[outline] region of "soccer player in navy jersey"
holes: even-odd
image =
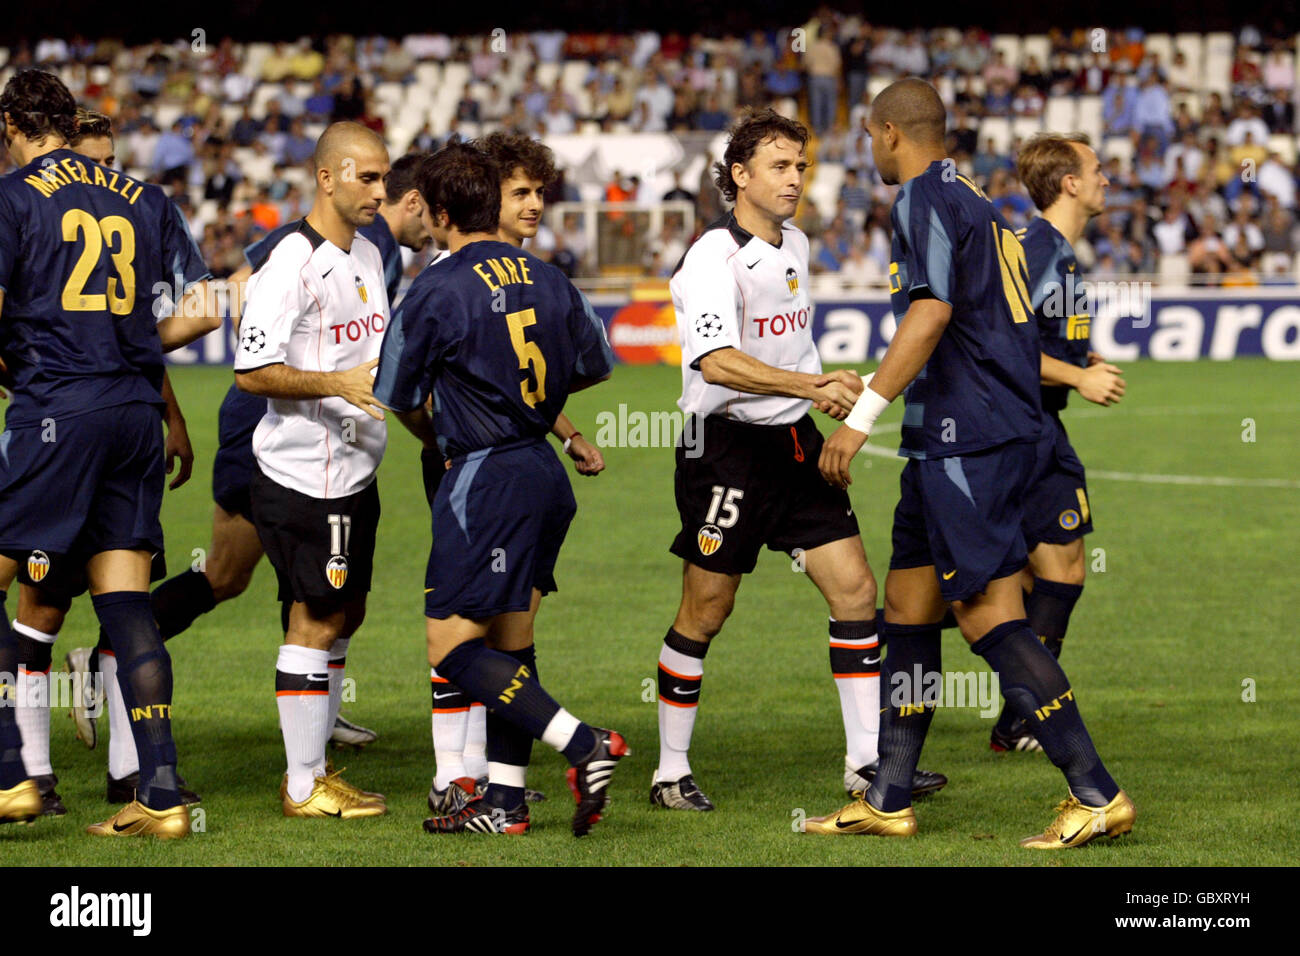
[[[426,573],[426,638],[430,665],[471,697],[496,709],[512,732],[488,736],[490,786],[456,813],[425,821],[428,832],[525,833],[531,824],[523,790],[531,739],[541,739],[566,756],[577,805],[571,829],[582,837],[601,816],[616,763],[629,752],[621,735],[580,722],[545,693],[533,671],[533,625],[542,594],[556,589],[554,567],[576,505],[568,479],[546,438],[570,393],[608,378],[613,357],[599,323],[593,322],[578,293],[558,269],[499,239],[500,173],[492,158],[471,146],[455,142],[436,153],[422,171],[422,192],[435,220],[448,228],[450,257],[416,278],[385,336],[374,393],[427,448],[436,446],[452,464],[432,500],[433,542]],[[433,416],[424,404],[433,394]]]
[[[436,767],[428,799],[431,810],[441,816],[458,810],[471,795],[484,793],[489,781],[485,748],[489,724],[498,721],[478,702],[473,700],[431,668],[432,728]],[[526,241],[538,235],[544,209],[544,192],[558,177],[553,152],[545,144],[525,134],[497,131],[471,143],[491,156],[501,172],[501,210],[499,216],[499,238],[521,249]],[[562,444],[563,452],[574,461],[577,473],[591,477],[603,471],[606,465],[599,449],[586,439],[566,415],[559,413],[551,432]],[[440,460],[434,461],[425,455],[426,473],[435,472]],[[545,799],[539,791],[526,789],[530,803]]]
[[[264,552],[252,522],[249,487],[257,468],[252,449],[252,436],[267,409],[266,397],[245,393],[232,384],[218,415],[219,445],[213,464],[214,511],[211,543],[202,569],[188,569],[157,586],[150,600],[164,641],[184,632],[201,615],[245,592]],[[420,252],[431,240],[424,206],[415,179],[423,154],[410,154],[393,163],[385,180],[385,198],[373,222],[359,227],[356,232],[373,242],[381,253],[390,303],[397,296],[403,276],[401,246]],[[232,308],[239,309],[239,292],[280,241],[300,228],[301,219],[277,227],[244,251],[248,264],[229,277]],[[108,788],[110,799],[128,787],[137,762],[127,734],[110,733]],[[337,744],[361,747],[377,739],[376,732],[336,715],[330,738]],[[103,635],[94,655],[88,647],[75,650],[68,655],[69,672],[91,674],[103,667],[99,655],[106,646]],[[79,737],[93,749],[97,734],[91,699],[74,703]],[[109,700],[110,730],[115,730],[123,712]],[[331,659],[331,671],[342,672],[345,660]]]
[[[1027,562],[1023,502],[1041,432],[1039,343],[1021,244],[978,187],[958,174],[944,153],[945,109],[935,89],[922,79],[908,78],[887,86],[873,101],[869,130],[876,167],[887,184],[902,184],[892,209],[891,299],[899,325],[887,352],[845,423],[826,442],[819,462],[830,483],[847,487],[852,462],[882,411],[906,389],[901,454],[907,457],[893,529],[893,551],[885,588],[886,657],[882,669],[879,771],[864,797],[829,816],[806,820],[806,832],[914,836],[918,827],[910,801],[913,775],[935,708],[933,674],[941,677],[940,624],[949,603],[964,637],[1000,677],[1002,692],[1018,716],[1030,723],[1046,754],[1065,775],[1070,793],[1046,832],[1020,841],[1031,849],[1058,849],[1081,845],[1102,834],[1114,837],[1132,830],[1135,806],[1108,774],[1086,730],[1068,679],[1026,621],[1020,580]]]
[[[148,603],[152,556],[164,549],[159,514],[165,470],[161,414],[162,352],[215,329],[220,320],[205,309],[178,308],[159,323],[155,314],[157,288],[175,287],[207,304],[206,268],[179,212],[162,190],[104,168],[67,147],[76,136],[76,103],[54,75],[31,69],[12,76],[0,96],[4,143],[20,169],[0,181],[0,350],[14,387],[0,459],[0,589],[20,575],[23,583],[39,585],[67,567],[84,568],[97,615],[111,642],[140,760],[140,777],[134,800],[111,818],[88,829],[93,835],[183,837],[190,828],[178,791],[175,748],[171,736],[171,668]],[[0,709],[0,819],[22,818],[40,810],[40,795],[21,760],[21,736],[10,707]],[[13,675],[22,652],[0,604],[0,673]]]
[[[1083,591],[1085,577],[1084,536],[1094,530],[1084,468],[1070,442],[1060,418],[1072,388],[1085,399],[1106,407],[1122,399],[1126,386],[1121,370],[1089,351],[1090,307],[1074,250],[1089,220],[1104,211],[1108,182],[1085,134],[1036,136],[1021,148],[1017,160],[1019,176],[1042,214],[1017,233],[1025,250],[1029,289],[1041,345],[1041,395],[1045,426],[1037,444],[1036,464],[1024,503],[1028,567],[1025,573],[1025,615],[1038,638],[1059,659],[1070,616]],[[1017,751],[1041,749],[1029,726],[1005,705],[989,737],[992,750]]]

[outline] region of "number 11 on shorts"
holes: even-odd
[[[327,518],[330,528],[331,542],[330,547],[332,555],[347,555],[352,520],[350,515],[329,514]]]

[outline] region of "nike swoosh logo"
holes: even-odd
[[[836,827],[842,829],[846,829],[857,824],[853,822],[847,823],[837,819],[836,822]]]
[[[686,690],[675,685],[673,689],[675,692],[684,695],[698,694],[700,691],[700,687],[693,690]]]
[[[862,660],[864,664],[869,665],[873,665],[878,662],[872,658],[868,657],[864,657]]]
[[[853,514],[853,509],[850,507],[846,512],[846,516],[852,516]]]
[[[1061,839],[1062,844],[1067,844],[1071,842],[1092,824],[1085,824],[1084,826],[1079,828],[1075,833],[1068,836],[1062,836]]]
[[[761,259],[752,264],[747,264],[747,269],[751,270],[759,264],[763,260]]]
[[[124,832],[129,829],[130,829],[134,822],[134,821],[124,826],[114,823],[113,826],[113,830],[116,832]]]
[[[332,813],[324,814],[327,816],[338,818],[342,818],[342,814],[341,810],[337,810]]]
[[[955,569],[952,571],[942,575],[944,581],[949,580],[953,578],[958,571]]]
[[[457,692],[453,692],[448,694],[444,694],[440,695],[435,692],[433,695],[434,700],[457,696]]]
[[[322,274],[321,278],[323,279],[327,277],[333,270],[334,267],[332,267],[324,273]]]

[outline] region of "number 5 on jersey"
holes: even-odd
[[[519,370],[529,371],[531,365],[531,375],[536,384],[535,388],[529,389],[527,377],[520,380],[520,387],[523,400],[531,408],[545,400],[545,386],[546,362],[538,345],[525,339],[524,329],[536,323],[536,314],[533,308],[506,314],[511,343],[519,361]]]

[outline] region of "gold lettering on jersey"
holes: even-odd
[[[533,284],[528,272],[527,260],[520,256],[517,260],[519,264],[519,268],[521,279],[520,281],[524,284]]]
[[[49,198],[58,187],[56,184],[52,184],[43,177],[36,175],[28,175],[24,181],[41,193],[43,197]]]
[[[103,169],[97,165],[93,166],[93,178],[85,163],[68,156],[58,161],[42,168],[39,173],[25,177],[24,182],[36,189],[44,198],[48,198],[65,185],[80,183],[107,189],[122,196],[130,204],[134,205],[143,193],[144,185],[109,169],[107,179]]]
[[[485,270],[482,263],[475,263],[473,269],[483,280],[490,290],[494,292],[499,288]]]
[[[513,260],[508,258],[502,260],[502,264],[508,275],[510,284],[518,284],[520,280]]]
[[[1068,316],[1066,340],[1088,340],[1090,335],[1090,314],[1085,313]]]
[[[92,184],[100,187],[107,188],[107,180],[103,173],[103,169],[97,165],[94,168],[94,180]]]
[[[492,271],[499,285],[503,286],[509,282],[508,277],[504,268],[498,260],[494,258],[489,258],[486,263]]]
[[[72,181],[81,182],[86,182],[82,174],[84,171],[84,166],[79,173],[78,168],[79,164],[69,157],[65,157],[61,162],[63,168]]]
[[[108,190],[116,192],[117,190],[116,186],[119,178],[119,173],[110,170],[111,178],[108,185]]]
[[[889,270],[890,282],[890,291],[892,295],[901,292],[901,278],[898,262],[891,262]]]

